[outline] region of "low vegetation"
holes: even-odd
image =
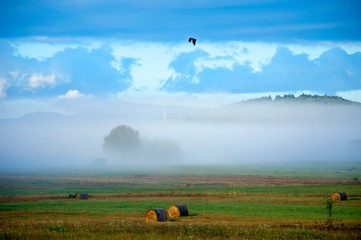
[[[0,178],[0,239],[220,239],[361,239],[361,198],[360,183],[348,177],[348,172],[344,166],[329,165],[323,172],[304,170],[292,171],[288,168],[260,168],[234,167],[225,174],[227,167],[193,167],[190,175],[187,167],[178,167],[177,174],[173,174],[172,169],[165,169],[161,171],[121,170],[97,171],[75,174],[71,172],[63,173],[47,171],[47,175],[37,173],[3,174]],[[168,222],[149,223],[145,222],[145,212],[151,208],[165,208],[178,203],[187,204],[190,213],[188,217],[170,218]],[[330,196],[335,191],[345,191],[348,195],[348,201],[331,201]],[[75,192],[89,192],[89,200],[68,199],[68,195]],[[361,170],[359,166],[355,165],[352,174]],[[207,169],[208,174],[201,172]]]

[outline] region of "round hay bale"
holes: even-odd
[[[77,193],[76,195],[76,199],[83,200],[89,199],[87,198],[89,197],[88,193],[84,192],[80,192],[82,193]]]
[[[168,208],[168,215],[173,218],[184,216],[189,216],[189,211],[187,205],[183,204],[175,204],[177,205],[173,205]]]
[[[347,200],[347,194],[344,192],[334,192],[331,197],[333,200],[339,200],[344,201],[342,200]]]
[[[148,222],[161,222],[168,221],[168,214],[166,210],[162,208],[151,208],[153,209],[149,209],[145,214],[145,221]]]

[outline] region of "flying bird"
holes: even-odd
[[[192,42],[195,47],[196,44],[196,40],[198,39],[193,38],[189,38],[188,42]]]

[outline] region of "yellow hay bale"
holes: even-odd
[[[168,215],[172,218],[180,217],[180,212],[179,208],[174,205],[173,205],[169,207],[168,210]]]
[[[145,214],[145,221],[148,222],[169,221],[168,220],[168,214],[166,210],[162,208],[152,208],[154,209],[149,209]]]
[[[187,205],[183,204],[175,204],[177,205],[173,205],[168,208],[168,215],[172,218],[174,218],[184,216],[189,216],[189,213]]]
[[[336,201],[339,200],[344,201],[342,200],[347,200],[347,194],[344,192],[334,192],[331,197],[332,199]]]

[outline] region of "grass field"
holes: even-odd
[[[0,239],[361,239],[361,185],[359,180],[352,180],[353,176],[361,175],[361,166],[354,162],[351,169],[343,164],[329,164],[325,167],[317,165],[307,166],[236,166],[232,167],[212,166],[179,166],[160,169],[145,170],[135,169],[119,169],[56,171],[34,172],[3,173],[0,177]],[[145,212],[150,208],[165,208],[178,203],[187,203],[191,216],[172,219],[166,222],[146,223],[144,217]],[[349,200],[333,202],[330,216],[325,204],[334,191],[346,191]],[[84,191],[90,193],[89,200],[68,199],[68,194]]]

